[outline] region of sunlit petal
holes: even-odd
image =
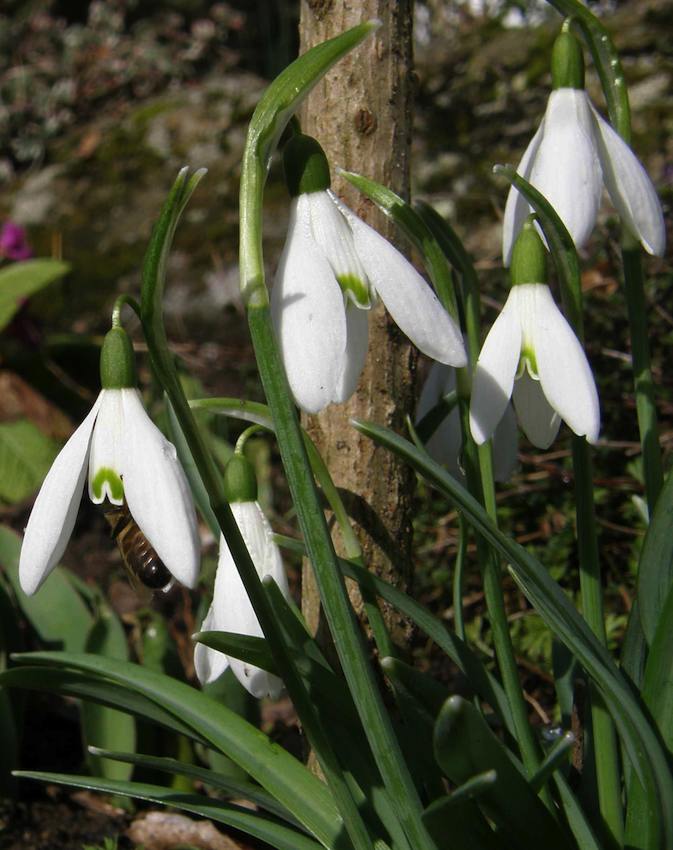
[[[195,647],[194,658],[195,671],[198,679],[204,685],[212,682],[219,678],[229,666],[229,659],[225,654],[198,642]],[[209,631],[218,630],[218,626],[215,620],[215,608],[212,603],[198,631]]]
[[[96,504],[100,504],[107,498],[111,504],[123,505],[124,497],[121,479],[125,449],[122,437],[123,427],[123,415],[121,389],[109,389],[101,391],[99,413],[91,440],[89,464],[88,489],[90,499]]]
[[[481,444],[491,437],[506,408],[512,393],[513,383],[520,357],[522,337],[519,319],[515,307],[517,286],[511,290],[505,306],[493,325],[487,336],[478,359],[474,374],[470,410],[470,426],[473,437],[477,444]]]
[[[351,213],[349,219],[353,233],[356,249],[372,286],[380,296],[397,325],[422,352],[439,362],[460,367],[466,364],[466,353],[459,328],[442,306],[432,289],[402,254],[377,232]]]
[[[516,188],[512,186],[509,191],[505,208],[503,224],[502,245],[503,262],[507,268],[510,264],[513,245],[525,219],[531,211],[529,204]],[[532,167],[544,133],[544,119],[531,140],[517,168],[517,172],[528,181]]]
[[[195,511],[191,494],[184,472],[178,460],[175,448],[151,421],[144,408],[138,390],[124,389],[122,393],[124,421],[124,439],[125,455],[123,471],[124,492],[131,514],[171,574],[187,587],[194,587],[198,576],[200,557],[200,545]]]
[[[548,448],[554,440],[560,427],[561,418],[550,405],[543,392],[540,381],[533,379],[525,368],[523,374],[515,382],[513,390],[513,401],[517,417],[524,432],[532,444],[543,449]]]
[[[29,595],[35,593],[62,556],[73,530],[87,472],[87,463],[92,433],[99,410],[100,395],[89,414],[69,439],[54,461],[40,489],[26,527],[19,563],[19,581],[24,592]]]
[[[592,112],[595,119],[596,137],[605,184],[612,201],[626,227],[635,235],[649,253],[658,256],[663,256],[665,248],[665,227],[661,205],[655,189],[647,173],[629,146],[599,114],[592,106]]]
[[[544,133],[530,172],[530,181],[552,205],[569,231],[577,247],[581,247],[588,239],[595,224],[602,191],[602,173],[594,138],[594,121],[585,90],[562,88],[551,92],[546,112]]]
[[[296,402],[304,411],[316,413],[332,401],[338,381],[343,372],[347,333],[343,295],[328,261],[313,240],[308,213],[307,195],[301,195],[292,202],[287,241],[280,261],[271,295],[271,310],[276,333],[289,384]]]
[[[590,443],[597,440],[600,428],[600,416],[598,396],[594,378],[582,346],[574,332],[556,305],[548,287],[539,287],[536,296],[536,322],[533,331],[533,342],[540,384],[548,402],[575,433],[586,437]]]
[[[349,303],[346,306],[347,334],[347,342],[343,370],[336,387],[333,399],[336,402],[343,402],[349,399],[354,392],[356,388],[366,360],[368,349],[368,329],[369,313]]]

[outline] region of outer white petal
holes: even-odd
[[[505,208],[503,224],[503,238],[502,245],[503,263],[507,268],[510,264],[513,245],[524,221],[532,209],[523,196],[513,185],[509,191]],[[544,119],[531,140],[517,168],[517,172],[528,181],[535,158],[543,137],[545,124]]]
[[[276,333],[290,388],[298,405],[307,412],[316,413],[332,401],[338,381],[343,371],[347,334],[344,298],[328,260],[312,239],[307,196],[302,195],[292,201],[287,240],[280,260],[271,295],[271,310]]]
[[[517,416],[524,432],[532,444],[543,449],[548,448],[554,440],[560,427],[561,418],[551,406],[545,397],[539,380],[533,379],[525,368],[522,375],[515,383],[513,391],[513,400]]]
[[[151,421],[144,408],[138,390],[125,388],[122,392],[124,423],[123,435],[125,452],[123,471],[124,494],[131,514],[172,575],[185,586],[194,587],[198,576],[200,557],[200,545],[194,505],[189,487],[174,447]]]
[[[214,593],[213,606],[215,610],[214,628],[251,636],[263,637],[262,630],[225,540],[220,538],[220,555]],[[258,503],[254,502],[232,503],[231,508],[249,552],[260,577],[272,576],[285,596],[290,597],[287,580],[279,550],[273,540],[271,528]],[[265,696],[278,698],[283,686],[282,681],[274,675],[234,658],[228,658],[233,672],[246,689],[257,698]]]
[[[546,111],[544,133],[530,172],[530,181],[549,201],[565,224],[578,248],[587,241],[595,224],[602,190],[602,171],[596,148],[593,118],[586,91],[567,88],[560,88],[551,93]]]
[[[340,204],[331,190],[310,193],[305,196],[310,212],[310,218],[313,237],[328,260],[336,276],[353,276],[367,285],[367,277],[356,251],[351,229],[340,208]]]
[[[197,677],[202,684],[207,684],[218,679],[229,666],[229,659],[225,654],[198,642],[195,647],[194,658],[195,670]],[[200,627],[200,631],[218,630],[214,614],[214,606],[212,603]]]
[[[665,227],[661,205],[651,180],[631,149],[591,105],[596,129],[596,139],[606,187],[613,203],[624,223],[639,240],[648,252],[657,256],[663,256],[665,249]]]
[[[94,480],[101,470],[107,469],[121,478],[125,451],[122,438],[123,424],[122,391],[118,389],[101,390],[99,412],[92,436],[89,460],[88,493],[91,500],[96,504],[100,504],[107,498],[112,504],[123,505],[123,495],[113,493],[108,480],[103,483],[99,496],[95,495],[93,487]]]
[[[354,392],[356,388],[365,363],[368,351],[368,333],[369,311],[360,309],[351,303],[346,303],[347,339],[343,370],[337,382],[333,398],[333,402],[343,402],[349,399]]]
[[[516,305],[518,287],[513,287],[502,311],[489,331],[478,359],[474,373],[470,409],[470,426],[473,437],[477,444],[481,444],[490,438],[503,415],[510,399],[521,351],[522,333]]]
[[[536,298],[536,323],[532,329],[534,350],[541,387],[549,403],[576,434],[586,436],[589,442],[597,441],[600,428],[600,415],[598,398],[594,377],[581,344],[569,324],[556,305],[548,287],[537,287]]]
[[[423,353],[440,362],[459,367],[466,365],[467,358],[460,330],[442,306],[432,289],[408,261],[382,236],[349,211],[348,220],[353,232],[355,247],[372,286],[380,296],[397,325]]]
[[[504,482],[509,480],[518,466],[518,432],[515,413],[511,404],[507,404],[504,415],[497,426],[493,435],[493,468],[495,481]]]
[[[28,595],[35,593],[62,556],[72,532],[80,502],[87,471],[87,463],[92,432],[99,411],[100,395],[91,411],[69,439],[56,458],[43,483],[37,497],[26,528],[19,561],[19,581],[24,592]]]

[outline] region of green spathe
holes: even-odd
[[[547,267],[546,250],[534,224],[534,216],[528,216],[514,245],[511,266],[511,280],[512,286],[523,284],[539,284],[547,282]]]
[[[326,190],[330,188],[331,182],[329,166],[325,153],[317,140],[310,136],[302,134],[296,134],[288,141],[283,150],[283,161],[286,184],[291,197],[296,197],[303,194]]]
[[[553,47],[551,65],[553,89],[565,88],[584,89],[585,83],[585,71],[583,53],[581,45],[577,38],[569,30],[569,23],[566,22]]]
[[[112,389],[133,388],[137,387],[137,378],[135,366],[135,358],[131,341],[125,330],[120,327],[113,327],[106,335],[101,349],[100,368],[101,385],[103,389]]]
[[[225,496],[228,502],[253,502],[257,500],[257,479],[253,465],[245,456],[237,452],[231,458],[224,469],[224,486]]]

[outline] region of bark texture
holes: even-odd
[[[367,200],[333,172],[336,166],[363,173],[407,198],[409,189],[409,158],[412,116],[412,0],[361,0],[301,0],[301,51],[368,19],[379,18],[382,27],[332,69],[310,95],[301,114],[302,131],[316,137],[325,150],[333,171],[332,189],[362,218],[393,241],[398,238],[393,225]],[[368,567],[378,575],[404,588],[410,582],[410,552],[411,536],[410,503],[414,483],[411,471],[391,454],[363,438],[348,424],[351,417],[374,421],[401,431],[405,416],[413,411],[416,352],[379,303],[370,316],[369,356],[356,393],[347,404],[333,405],[318,415],[304,417],[304,424],[326,461],[358,531]],[[318,631],[320,604],[311,569],[304,567],[303,610],[312,630]],[[385,614],[395,638],[405,639],[407,624],[390,609]],[[357,608],[362,603],[350,590]]]

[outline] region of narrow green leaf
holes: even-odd
[[[118,780],[31,771],[18,771],[15,775],[24,778],[131,797],[186,811],[230,826],[269,844],[279,850],[319,850],[320,844],[294,829],[273,819],[238,806],[204,796],[178,792],[161,786]],[[324,846],[338,848],[345,845],[334,844]]]
[[[670,805],[673,795],[673,780],[667,758],[656,733],[634,696],[630,686],[605,648],[601,645],[558,585],[539,562],[515,541],[502,534],[475,499],[442,468],[424,456],[407,441],[385,428],[367,423],[355,422],[355,426],[361,431],[407,460],[430,484],[436,487],[463,511],[474,528],[509,562],[512,575],[553,633],[574,653],[602,693],[607,707],[614,719],[635,770],[648,789],[648,798],[652,806],[649,815],[658,828],[661,848],[673,849],[673,809]]]
[[[502,744],[490,729],[481,714],[468,702],[457,696],[448,699],[439,715],[435,729],[435,752],[438,762],[450,780],[458,784],[467,782],[478,774],[495,771],[498,780],[482,787],[477,804],[502,832],[507,841],[517,847],[530,847],[540,845],[557,850],[569,850],[572,843],[512,761]]]
[[[81,707],[82,729],[85,744],[113,750],[134,751],[136,742],[135,720],[129,714],[86,700]],[[85,648],[87,652],[111,658],[128,660],[128,648],[125,632],[116,614],[106,603],[101,602]],[[132,770],[128,765],[90,755],[89,766],[94,775],[112,779],[129,780]]]
[[[68,572],[58,567],[53,570],[45,583],[46,591],[28,597],[19,586],[18,567],[22,539],[12,530],[5,526],[0,526],[0,563],[5,570],[20,608],[39,636],[47,644],[61,644],[66,651],[78,652],[84,649],[93,618],[87,607],[68,579]]]
[[[495,833],[482,814],[475,802],[469,799],[456,802],[451,798],[444,797],[427,808],[423,814],[423,818],[439,850],[515,850],[502,836]]]
[[[69,264],[56,259],[34,259],[13,263],[0,270],[0,331],[9,323],[21,305],[23,299],[28,297],[60,278],[70,269]]]
[[[213,770],[204,768],[172,758],[106,750],[90,746],[90,752],[96,756],[171,774],[180,774],[198,780],[211,787],[223,791],[229,796],[239,800],[248,800],[271,814],[298,826],[297,822],[290,813],[260,787],[250,782],[224,775]]]
[[[661,620],[663,609],[673,583],[673,535],[671,531],[673,524],[673,475],[669,475],[660,494],[643,543],[640,557],[638,575],[638,601],[640,621],[648,645],[652,643]]]
[[[562,767],[569,762],[573,747],[575,746],[576,738],[572,732],[566,732],[554,743],[547,753],[538,771],[530,780],[530,785],[535,791],[539,792],[551,776]]]
[[[187,685],[131,663],[84,654],[40,652],[16,656],[19,663],[44,665],[69,668],[98,676],[105,676],[109,681],[138,692],[181,720],[240,766],[294,815],[319,840],[327,847],[338,847],[339,836],[343,834],[343,825],[326,786],[285,750],[233,712]]]

